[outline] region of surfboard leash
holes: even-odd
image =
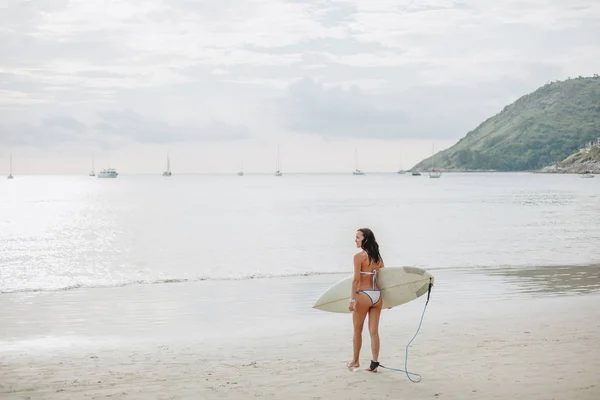
[[[420,382],[422,379],[421,375],[413,372],[408,372],[407,364],[408,362],[408,349],[411,344],[419,333],[422,324],[426,309],[430,299],[431,290],[433,286],[432,279],[430,278],[429,286],[428,289],[427,300],[425,304],[417,330],[415,334],[411,340],[410,340],[405,349],[405,360],[404,371],[403,369],[387,367],[380,364],[377,366],[390,370],[400,372],[405,372],[407,377],[411,382],[416,383]],[[413,380],[410,375],[414,376],[418,376],[418,380]]]

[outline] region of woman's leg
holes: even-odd
[[[362,344],[362,333],[364,322],[370,306],[370,301],[365,294],[360,293],[357,297],[353,314],[353,360],[347,363],[347,368],[357,368],[360,366],[359,361],[359,357]]]
[[[371,342],[372,357],[372,361],[378,362],[380,347],[380,343],[379,332],[378,332],[380,316],[382,308],[382,300],[380,300],[379,303],[369,309],[368,313],[369,315],[369,319],[368,324]],[[376,368],[371,372],[377,372],[377,368]]]

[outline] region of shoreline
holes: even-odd
[[[329,329],[347,318],[349,314],[332,314],[313,309],[314,301],[328,288],[348,274],[221,281],[182,282],[175,284],[151,284],[45,292],[8,293],[0,295],[3,305],[0,309],[0,320],[4,322],[0,334],[0,354],[68,349],[129,347],[136,344],[177,343],[234,343],[265,337],[275,337],[300,333],[309,333],[313,329]],[[540,267],[497,267],[491,268],[431,269],[436,279],[427,316],[429,320],[459,319],[462,313],[476,313],[476,307],[517,309],[519,302],[546,299],[553,301],[586,295],[600,294],[600,263],[581,265],[559,265]],[[398,307],[404,315],[418,319],[425,301],[424,297]],[[395,315],[397,307],[382,315]]]
[[[189,277],[173,277],[144,281],[137,280],[93,285],[79,285],[52,288],[0,289],[0,299],[4,296],[17,295],[63,293],[91,290],[113,289],[135,287],[204,283],[209,284],[217,282],[225,283],[234,282],[258,282],[295,279],[330,279],[332,283],[351,274],[350,270],[344,271],[313,271],[275,275],[258,273],[249,275],[242,275],[235,277],[215,277],[209,278],[205,276]],[[436,266],[430,267],[423,265],[398,265],[405,267],[415,266],[437,273],[455,273],[476,271],[489,275],[498,275],[498,271],[519,271],[525,275],[533,271],[546,271],[557,269],[578,270],[582,268],[588,268],[592,271],[600,270],[600,260],[590,259],[576,263],[567,264],[563,262],[550,263],[508,264],[441,267]]]

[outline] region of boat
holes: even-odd
[[[358,155],[356,147],[355,150],[355,171],[353,171],[353,175],[364,175],[364,172],[358,168]]]
[[[109,169],[104,169],[99,172],[97,176],[99,177],[97,178],[117,178],[118,174],[114,168],[107,168]]]
[[[406,172],[407,171],[403,170],[402,165],[403,164],[402,161],[402,152],[400,155],[400,167],[398,171],[397,170],[397,174],[405,174]]]
[[[240,169],[237,174],[238,176],[242,176],[244,175],[243,168],[243,156],[241,159],[240,165]]]
[[[429,177],[432,178],[440,178],[441,176],[441,171],[438,169],[434,169],[436,168],[432,169],[430,173],[429,172]]]
[[[162,174],[162,176],[168,177],[172,176],[172,175],[170,167],[170,160],[169,153],[167,153],[167,163],[166,172],[165,170]]]
[[[280,157],[280,153],[279,146],[277,148],[277,152],[276,167],[275,176],[282,176],[281,167]]]
[[[440,178],[441,176],[441,170],[435,168],[435,155],[434,144],[432,144],[432,168],[429,174],[429,177],[432,178]]]
[[[580,177],[583,178],[594,178],[595,176],[591,171],[587,171],[583,173],[580,173]]]
[[[9,170],[9,174],[6,178],[10,180],[15,178],[14,177],[12,174],[12,152],[10,153]]]
[[[421,176],[421,175],[420,171],[416,170],[413,170],[411,173],[412,176]]]
[[[92,155],[92,169],[90,173],[88,174],[90,177],[94,177],[95,175],[94,161],[94,157]]]

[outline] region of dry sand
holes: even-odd
[[[0,399],[253,399],[444,399],[540,399],[599,400],[600,393],[600,297],[596,295],[516,301],[504,307],[466,312],[447,319],[425,319],[421,332],[410,348],[409,369],[424,376],[421,383],[411,383],[403,373],[382,369],[375,374],[360,370],[352,372],[343,367],[351,352],[350,324],[331,330],[316,328],[314,334],[246,341],[221,348],[201,344],[191,345],[168,343],[161,346],[141,346],[129,349],[111,349],[75,354],[57,351],[47,351],[36,354],[0,354]],[[391,311],[382,322],[382,364],[403,368],[404,347],[414,333],[418,320],[403,321],[401,309]],[[363,367],[369,366],[370,342],[365,331],[361,361]]]

